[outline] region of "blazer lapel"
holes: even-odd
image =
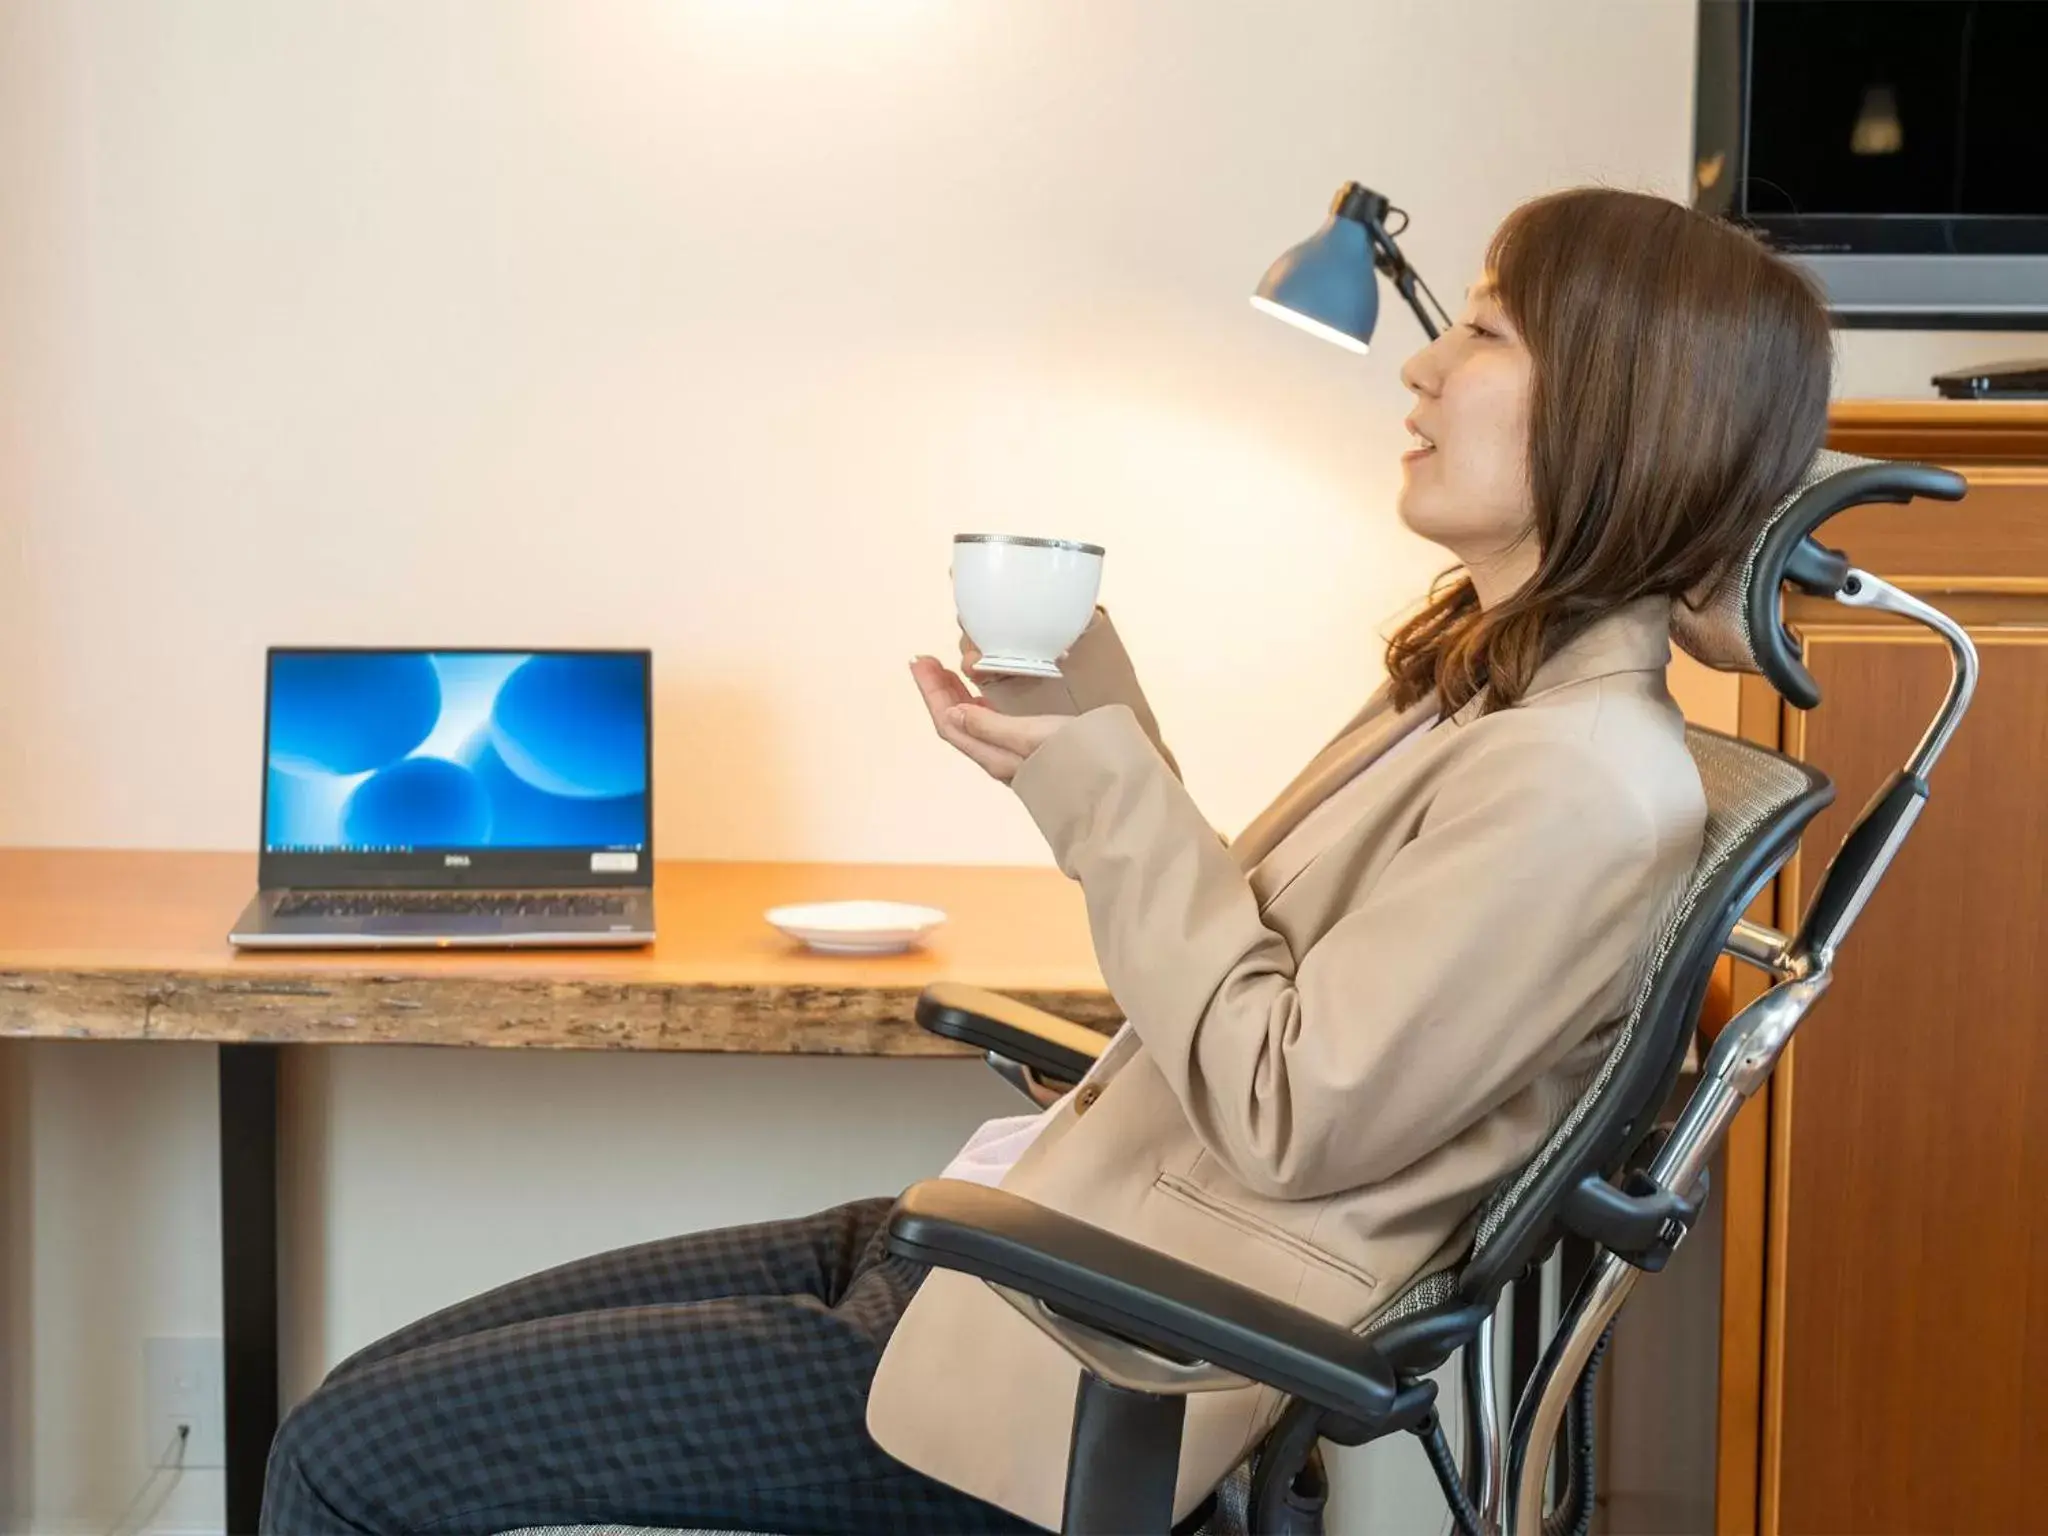
[[[1313,810],[1434,713],[1436,700],[1430,695],[1403,710],[1393,710],[1384,684],[1360,713],[1231,844],[1231,851],[1243,870],[1254,869]]]
[[[1242,869],[1255,869],[1316,806],[1366,768],[1434,712],[1437,700],[1430,694],[1405,710],[1393,710],[1385,683],[1351,722],[1230,846]],[[1557,687],[1621,671],[1662,670],[1669,663],[1669,598],[1653,597],[1633,602],[1577,637],[1539,667],[1526,696],[1532,697]],[[1453,717],[1453,723],[1466,723],[1483,709],[1484,697],[1475,697]]]

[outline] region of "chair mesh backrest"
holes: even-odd
[[[1682,1006],[1692,998],[1692,988],[1658,989],[1657,982],[1667,967],[1700,955],[1698,927],[1722,921],[1718,903],[1705,900],[1717,879],[1785,809],[1812,791],[1813,779],[1801,766],[1770,751],[1710,731],[1688,727],[1687,744],[1701,778],[1708,810],[1700,859],[1659,930],[1632,1007],[1581,1095],[1529,1162],[1482,1204],[1466,1264],[1483,1253],[1541,1176],[1563,1152],[1613,1082],[1620,1065],[1651,1021],[1652,998],[1678,999]],[[1374,1329],[1448,1302],[1458,1289],[1457,1270],[1443,1270],[1417,1280],[1374,1319]],[[1718,953],[1724,934],[1715,933],[1704,953],[1709,961]]]
[[[1750,839],[1810,788],[1811,778],[1802,768],[1772,752],[1706,730],[1687,728],[1687,745],[1700,774],[1708,809],[1701,856],[1674,909],[1658,935],[1633,1006],[1605,1057],[1573,1108],[1519,1175],[1482,1206],[1473,1253],[1482,1252],[1511,1210],[1572,1135],[1607,1086],[1645,1019],[1655,981],[1665,965],[1690,947],[1682,942],[1689,924],[1718,921],[1719,913],[1701,900],[1718,875],[1743,852]],[[1724,935],[1715,934],[1710,954],[1717,954]]]

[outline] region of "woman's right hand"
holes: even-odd
[[[983,654],[962,627],[960,635],[960,648],[961,666],[963,674],[971,676],[982,659]]]
[[[910,667],[938,735],[1000,782],[1010,783],[1018,769],[1046,739],[1071,720],[1063,715],[1008,717],[999,714],[971,690],[966,682],[929,655],[913,658]]]

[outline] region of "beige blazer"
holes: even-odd
[[[1026,761],[1013,786],[1086,899],[1097,959],[1130,1024],[1008,1177],[1005,1188],[1357,1329],[1420,1274],[1451,1262],[1467,1243],[1474,1209],[1557,1125],[1633,1001],[1654,932],[1700,852],[1705,803],[1666,684],[1669,603],[1651,599],[1599,623],[1550,659],[1519,706],[1482,717],[1472,705],[1429,731],[1346,795],[1348,815],[1319,818],[1319,848],[1282,847],[1303,818],[1432,712],[1431,703],[1397,713],[1381,693],[1232,846],[1216,838],[1163,755],[1114,632],[1102,617],[1064,663],[1068,681],[991,691],[997,707],[1081,710]],[[877,1442],[897,1459],[1048,1528],[1058,1526],[1078,1366],[980,1281],[934,1271],[898,1325],[871,1389],[867,1422]],[[1280,1406],[1270,1388],[1249,1387],[1191,1399],[1175,1511],[1183,1517],[1256,1441]]]

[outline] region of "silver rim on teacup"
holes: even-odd
[[[1042,537],[989,534],[964,534],[955,536],[955,544],[999,544],[1067,550],[1100,557],[1106,555],[1103,547],[1082,542]]]

